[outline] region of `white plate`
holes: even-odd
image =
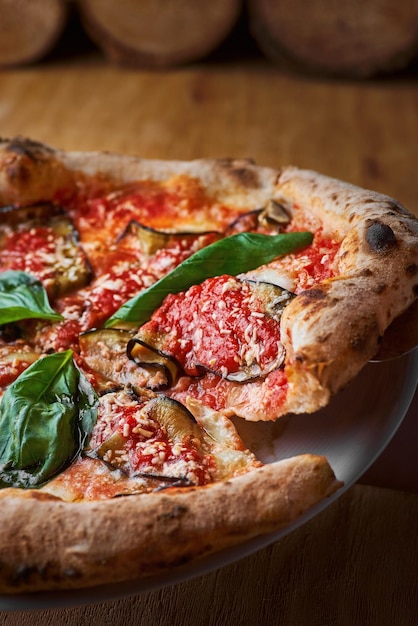
[[[67,592],[54,592],[13,596],[0,596],[0,609],[19,609],[50,608],[88,604],[150,591],[204,574],[244,557],[278,540],[316,515],[344,493],[373,463],[389,443],[402,421],[414,396],[418,378],[418,349],[392,362],[368,364],[357,378],[324,409],[312,415],[301,415],[282,419],[275,423],[248,423],[241,420],[236,422],[243,439],[262,461],[269,462],[301,453],[313,453],[327,456],[338,478],[344,481],[344,487],[331,497],[319,504],[284,530],[259,537],[186,566],[173,569],[164,574],[128,583]]]

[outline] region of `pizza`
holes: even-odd
[[[377,353],[386,329],[414,304],[418,296],[418,221],[394,199],[295,166],[278,169],[258,166],[249,160],[158,161],[107,153],[62,151],[25,138],[0,141],[0,493],[2,513],[0,544],[0,592],[5,593],[78,588],[135,580],[160,573],[263,534],[285,527],[343,486],[325,457],[309,453],[264,464],[239,435],[239,421],[273,421],[296,413],[314,413],[329,403]]]

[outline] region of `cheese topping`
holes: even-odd
[[[195,423],[185,406],[191,398],[226,415],[236,414],[251,419],[270,419],[285,401],[288,383],[284,363],[285,353],[280,337],[280,313],[289,296],[270,285],[271,293],[266,294],[258,287],[262,279],[297,293],[333,275],[338,244],[317,230],[312,247],[289,255],[243,277],[220,276],[191,287],[186,293],[169,295],[144,329],[148,339],[158,337],[157,346],[182,369],[182,374],[161,397],[151,393],[134,394],[129,390],[107,393],[100,398],[98,418],[86,453],[54,480],[49,491],[73,493],[68,499],[101,498],[173,485],[203,485],[218,478],[220,452],[213,453],[215,443]],[[82,186],[73,198],[62,202],[64,207],[49,216],[47,205],[29,213],[26,221],[15,219],[0,225],[0,270],[19,269],[36,276],[47,288],[53,308],[64,316],[64,321],[54,323],[37,320],[19,323],[19,332],[35,355],[72,348],[78,365],[95,385],[100,375],[89,370],[80,351],[79,334],[100,327],[126,301],[158,280],[199,249],[248,223],[250,229],[263,231],[264,227],[252,220],[241,220],[238,226],[231,226],[244,209],[225,206],[207,195],[199,182],[185,177],[178,177],[166,183],[144,182],[123,186],[119,189],[106,189],[100,183]],[[6,388],[32,360],[5,358],[0,355],[0,387]],[[164,236],[155,238],[162,244],[145,247],[137,235],[127,227],[133,219],[146,228],[164,231]],[[237,457],[237,468],[245,467],[230,446],[222,458],[229,471],[232,457]],[[19,342],[0,337],[0,344],[18,352]],[[286,226],[285,230],[304,230],[303,220]],[[210,232],[190,234],[197,226]],[[103,358],[113,359],[111,351],[103,350]]]
[[[133,393],[123,392],[106,394],[100,399],[98,420],[91,439],[88,452],[93,453],[113,467],[121,470],[131,478],[138,474],[171,479],[178,479],[194,485],[206,484],[211,481],[214,465],[210,454],[205,451],[201,440],[195,434],[192,427],[180,437],[173,433],[169,434],[169,429],[164,423],[164,410],[170,410],[174,413],[183,410],[182,420],[186,410],[178,406],[170,405],[166,408],[161,406],[156,410],[156,402],[138,398]]]
[[[267,314],[266,307],[257,291],[251,284],[229,276],[220,276],[191,287],[187,292],[168,296],[161,307],[155,313],[152,318],[140,331],[147,337],[160,337],[164,333],[164,339],[157,344],[163,352],[175,358],[182,366],[186,374],[193,376],[200,376],[202,367],[219,373],[224,379],[241,369],[253,367],[258,376],[274,362],[278,367],[284,355],[283,347],[280,341],[280,329],[279,320]]]

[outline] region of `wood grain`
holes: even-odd
[[[361,83],[315,81],[279,73],[264,63],[198,66],[192,68],[159,73],[113,68],[93,55],[83,63],[61,63],[21,70],[15,73],[0,72],[0,129],[3,136],[26,135],[66,149],[105,149],[139,154],[145,157],[190,159],[195,157],[250,156],[262,164],[277,166],[289,163],[314,169],[396,197],[418,215],[418,178],[415,171],[418,158],[418,91],[414,79]]]
[[[313,0],[309,3],[292,0],[249,0],[251,30],[264,53],[274,61],[319,74],[362,78],[395,71],[405,67],[416,55],[418,44],[418,1],[394,3],[390,0],[341,0],[337,2],[329,0]]]
[[[17,0],[13,2],[6,0],[0,0],[0,67],[11,67],[34,62],[42,58],[53,49],[62,33],[68,18],[68,5],[66,0]]]
[[[146,626],[164,625],[177,626],[235,624],[275,626],[295,626],[308,624],[312,626],[366,624],[370,626],[415,626],[418,612],[418,595],[416,589],[416,575],[418,564],[418,496],[382,489],[356,486],[316,518],[275,544],[224,568],[186,582],[160,590],[97,604],[68,608],[2,613],[2,626],[66,625],[75,626],[81,624],[123,626],[127,624]]]

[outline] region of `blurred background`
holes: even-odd
[[[198,157],[250,157],[262,164],[277,166],[290,163],[317,170],[392,195],[417,212],[418,110],[417,76],[418,66],[418,0],[394,3],[389,0],[341,0],[314,0],[310,3],[286,0],[131,0],[15,0],[0,0],[0,131],[3,136],[25,135],[66,149],[79,150],[101,149],[133,153],[146,157],[188,159]]]

